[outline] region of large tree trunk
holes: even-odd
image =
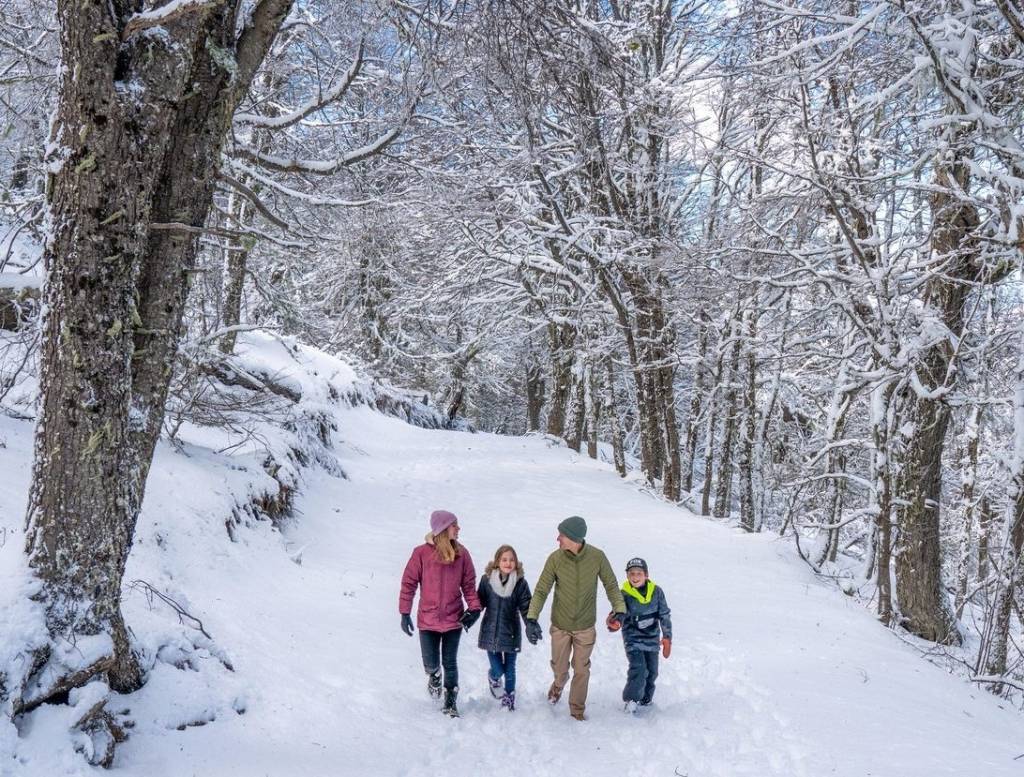
[[[41,404],[26,525],[28,563],[41,584],[38,595],[52,640],[80,646],[73,654],[40,647],[27,675],[11,685],[17,709],[28,710],[103,672],[116,690],[131,690],[142,680],[120,612],[121,583],[163,414],[197,240],[211,206],[213,181],[232,114],[291,5],[290,0],[261,0],[236,41],[235,3],[212,4],[165,23],[168,36],[142,36],[129,25],[134,5],[58,2],[64,70],[54,135],[63,159],[51,182],[49,204],[54,233],[44,257],[48,274],[41,369]],[[120,89],[128,81],[138,88]]]
[[[959,644],[961,639],[954,615],[949,606],[942,578],[942,552],[940,540],[940,515],[942,475],[942,458],[950,416],[949,408],[942,399],[920,396],[908,387],[903,410],[904,428],[913,431],[905,443],[897,485],[898,545],[895,550],[897,599],[903,627],[922,638],[947,644]],[[938,279],[931,301],[943,313],[944,323],[959,336],[962,331],[962,313],[967,286]],[[943,387],[949,379],[950,354],[948,342],[928,350],[918,371],[927,387]]]
[[[926,351],[916,371],[929,395],[908,392],[904,416],[913,426],[913,433],[907,444],[897,488],[899,509],[900,543],[895,556],[899,608],[906,628],[921,637],[948,644],[960,644],[961,636],[947,600],[941,572],[940,518],[942,459],[950,411],[940,393],[956,384],[957,372],[950,338],[944,338]],[[924,304],[939,316],[953,337],[960,338],[964,330],[964,309],[971,287],[982,280],[994,282],[1011,270],[1008,266],[997,270],[985,265],[978,242],[979,214],[970,196],[973,144],[967,137],[970,125],[958,125],[947,130],[945,140],[953,150],[938,164],[930,204],[934,226],[931,238],[932,257],[943,264],[926,286]]]

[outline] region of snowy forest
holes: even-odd
[[[490,433],[607,465],[609,488],[631,488],[667,517],[654,537],[672,538],[688,512],[731,530],[723,547],[741,547],[754,534],[830,593],[825,608],[851,602],[886,639],[957,678],[965,693],[1018,713],[1024,694],[1024,1],[1005,0],[0,0],[0,482],[0,539],[7,582],[0,639],[0,774],[49,709],[73,708],[63,727],[88,739],[69,768],[120,765],[119,743],[136,738],[115,700],[144,695],[167,643],[146,645],[125,593],[174,608],[174,626],[203,636],[178,649],[180,664],[202,649],[234,671],[191,607],[129,571],[136,547],[174,537],[174,490],[167,486],[159,531],[145,517],[162,456],[195,459],[195,446],[249,455],[272,486],[216,535],[234,546],[261,524],[298,520],[304,467],[352,474],[329,453],[340,423],[325,408],[334,400],[369,406],[474,445]],[[300,386],[273,361],[253,358],[254,343],[289,343],[349,364],[364,383],[340,386],[312,356]],[[14,451],[22,451],[24,478],[12,476]],[[491,550],[473,547],[478,574]],[[942,774],[905,768],[875,774]]]

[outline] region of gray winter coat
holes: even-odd
[[[663,590],[648,579],[646,586],[638,591],[627,582],[623,582],[622,589],[627,611],[627,618],[621,630],[626,651],[656,651],[660,649],[660,641],[663,637],[672,640],[672,628],[669,608]]]

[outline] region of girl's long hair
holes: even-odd
[[[499,563],[502,556],[507,552],[511,552],[515,560],[517,575],[522,579],[524,575],[523,567],[514,548],[510,545],[504,544],[499,547],[495,553],[494,558],[485,566],[484,574],[488,575],[494,570],[499,568]]]
[[[433,536],[433,542],[438,559],[444,564],[450,564],[457,558],[460,553],[460,547],[457,541],[451,539],[448,535],[447,528],[439,534]]]

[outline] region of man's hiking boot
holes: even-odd
[[[570,713],[572,718],[579,721],[585,721],[586,719],[583,711],[574,712],[576,711]]]
[[[427,687],[428,693],[432,699],[440,699],[442,694],[442,678],[440,669],[435,671],[428,673],[428,682]]]
[[[547,696],[548,701],[553,705],[559,701],[562,693],[562,688],[553,683],[550,687]]]
[[[456,703],[458,692],[458,688],[444,689],[444,702],[442,710],[443,713],[453,718],[459,717],[459,712]]]

